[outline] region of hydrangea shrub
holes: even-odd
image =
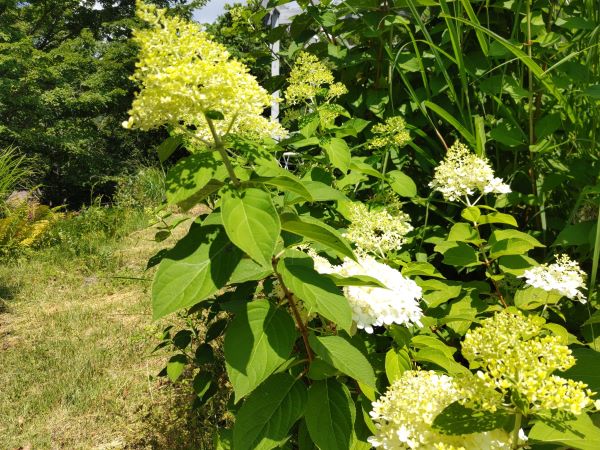
[[[434,171],[430,185],[417,187],[394,157],[412,141],[406,122],[397,115],[377,124],[351,115],[334,101],[347,92],[324,63],[308,52],[300,52],[285,91],[291,132],[262,116],[271,98],[236,60],[194,25],[166,16],[163,11],[138,2],[139,14],[149,25],[134,35],[142,50],[135,76],[140,88],[125,126],[146,129],[165,125],[191,153],[176,163],[167,174],[167,202],[185,209],[202,201],[209,211],[194,218],[188,234],[171,249],[154,257],[149,265],[158,265],[151,293],[155,319],[183,311],[204,317],[207,331],[175,335],[171,340],[178,351],[168,363],[166,373],[175,382],[187,364],[195,368],[193,385],[200,404],[205,404],[226,379],[234,393],[228,406],[234,419],[216,440],[236,450],[286,448],[333,450],[370,448],[399,449],[518,449],[544,442],[589,447],[600,431],[591,421],[599,406],[592,386],[598,353],[582,344],[561,325],[562,307],[581,306],[585,277],[577,263],[562,255],[556,264],[539,264],[527,253],[545,246],[533,236],[518,229],[516,218],[489,205],[493,199],[511,192],[508,184],[496,176],[488,160],[457,140]],[[424,224],[416,223],[403,208],[403,200],[427,211],[432,208],[448,220],[448,228],[423,237]],[[282,168],[277,157],[286,152],[301,153],[304,166],[293,172]],[[159,151],[165,160],[176,146],[170,140]],[[440,192],[449,214],[435,206]],[[361,147],[368,148],[377,158],[359,156]],[[223,351],[224,365],[216,363],[214,354]]]

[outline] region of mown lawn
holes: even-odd
[[[154,231],[146,229],[134,233],[110,249],[110,264],[92,271],[82,259],[61,260],[60,255],[43,252],[9,265],[0,265],[0,428],[0,449],[170,449],[205,448],[204,437],[196,428],[184,390],[178,390],[155,376],[164,365],[164,355],[151,353],[163,324],[151,322],[150,282],[125,278],[151,278],[144,270],[147,258],[170,242],[157,244],[152,241]]]

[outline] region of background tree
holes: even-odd
[[[137,49],[129,40],[134,19],[135,1],[47,0],[29,3],[10,1],[0,7],[0,139],[0,147],[15,146],[37,162],[45,200],[54,204],[68,202],[72,207],[88,201],[92,195],[106,195],[111,193],[115,177],[152,158],[150,150],[163,137],[163,133],[127,133],[119,126],[126,116],[135,88],[128,76],[133,72]],[[173,13],[189,17],[194,9],[204,4],[206,0],[183,1],[160,0],[153,2],[162,7],[170,7]]]

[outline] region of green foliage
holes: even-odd
[[[598,26],[600,11],[585,2],[570,2],[559,7],[553,2],[408,1],[301,4],[303,10],[290,24],[268,33],[272,43],[288,33],[291,40],[282,53],[292,63],[300,48],[326,60],[318,70],[349,87],[347,94],[330,95],[331,81],[300,80],[317,86],[304,98],[299,94],[284,108],[291,135],[278,143],[269,139],[243,140],[226,131],[219,135],[213,125],[223,114],[203,112],[214,139],[175,164],[166,175],[168,203],[188,209],[200,201],[205,207],[184,238],[150,264],[160,263],[153,284],[153,311],[155,319],[177,312],[191,317],[204,309],[208,330],[195,358],[177,350],[164,373],[178,383],[188,366],[193,367],[224,339],[223,362],[213,367],[216,378],[227,375],[235,394],[228,407],[236,419],[233,428],[233,447],[270,449],[283,445],[322,449],[369,448],[368,437],[400,424],[369,414],[368,398],[375,410],[418,369],[446,374],[460,391],[424,425],[439,441],[470,442],[474,433],[497,432],[514,449],[522,447],[518,433],[523,427],[533,441],[590,449],[598,430],[592,396],[577,380],[594,386],[598,383],[590,368],[596,358],[596,320],[583,324],[599,306],[590,294],[588,310],[580,297],[534,279],[534,270],[550,270],[537,261],[550,261],[549,245],[576,247],[584,268],[592,267],[590,293],[594,291],[600,249],[590,226],[584,241],[569,229],[583,201],[598,202],[598,141],[593,77],[598,75],[598,52],[580,41],[598,38],[588,26]],[[529,336],[532,353],[543,338],[543,347],[563,349],[564,364],[521,374],[535,387],[522,387],[513,379],[486,383],[486,374],[501,372],[469,357],[466,343],[488,319],[516,313],[519,320],[545,324]],[[411,225],[397,248],[369,250],[347,240],[349,227],[373,226],[375,244],[387,231],[369,223],[370,215],[352,220],[352,202],[365,203],[367,212],[383,208],[393,218],[408,212]],[[465,185],[489,168],[491,183],[452,198],[431,180],[439,172],[433,169],[456,137],[468,143],[481,167],[458,167],[454,176]],[[577,405],[540,407],[530,396],[541,385],[541,400],[550,388],[555,404],[571,400],[569,388],[585,397]],[[385,146],[378,130],[400,115],[409,123]],[[215,376],[201,375],[194,389],[203,398],[212,388]],[[396,302],[409,309],[414,299],[419,318],[400,320]],[[290,173],[281,168],[278,158],[282,154],[298,158]],[[512,337],[497,345],[498,359],[513,351]],[[560,394],[555,368],[574,367],[560,375],[570,387]],[[177,144],[170,140],[159,149],[162,161],[173,154]],[[585,290],[580,271],[573,271],[571,282]],[[395,300],[382,312],[372,312],[392,294]],[[576,19],[584,12],[592,13],[589,25]],[[441,385],[429,396],[446,396]],[[549,359],[542,355],[532,363],[546,364]],[[387,408],[412,408],[401,402]],[[181,131],[191,139],[194,129]],[[580,358],[574,366],[568,355]]]
[[[107,0],[78,2],[67,0],[52,0],[41,2],[4,2],[0,9],[0,69],[3,74],[0,84],[0,147],[16,144],[22,152],[35,161],[38,180],[44,187],[44,199],[58,205],[67,201],[76,207],[88,201],[91,194],[112,195],[114,188],[113,177],[127,174],[142,161],[152,161],[147,151],[164,135],[160,132],[145,135],[126,132],[120,125],[132,100],[135,87],[129,78],[133,71],[137,50],[128,39],[134,24],[134,0],[121,1],[116,4]],[[160,0],[156,4],[174,7],[175,12],[188,16],[202,1],[191,2]]]

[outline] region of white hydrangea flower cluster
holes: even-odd
[[[356,202],[349,206],[349,217],[351,224],[344,236],[351,241],[356,244],[358,254],[373,253],[384,257],[387,252],[400,249],[402,245],[406,242],[405,235],[414,229],[410,222],[410,217],[406,214],[400,211],[394,215],[390,214],[386,209],[374,210],[370,210],[364,203]]]
[[[380,263],[370,256],[360,256],[358,262],[347,259],[340,266],[332,266],[326,259],[312,253],[311,255],[315,263],[315,270],[321,273],[330,273],[345,277],[358,276],[369,276],[379,281],[388,288],[367,286],[344,286],[344,293],[350,304],[354,321],[358,329],[363,329],[368,333],[373,333],[373,327],[393,324],[408,325],[414,324],[421,326],[420,320],[423,314],[418,302],[422,295],[422,289],[413,281],[404,277],[396,270],[384,264]]]
[[[384,396],[372,403],[373,409],[370,413],[378,432],[367,440],[375,447],[398,450],[407,449],[450,450],[511,450],[511,437],[506,431],[499,429],[487,432],[464,435],[444,435],[432,428],[433,421],[448,405],[460,399],[458,384],[452,377],[430,371],[407,371],[388,388]]]
[[[553,264],[544,264],[525,271],[521,278],[525,278],[528,285],[548,291],[556,291],[561,295],[570,299],[586,303],[586,298],[580,290],[585,288],[585,274],[582,270],[577,262],[570,259],[568,255],[564,254],[557,257],[557,262]]]
[[[495,177],[492,168],[487,160],[472,153],[466,145],[456,141],[448,151],[445,159],[435,170],[434,179],[428,184],[432,189],[440,191],[446,200],[453,201],[465,198],[469,204],[468,197],[478,192],[482,195],[489,193],[503,194],[511,192],[510,187],[500,178]]]
[[[521,313],[500,312],[481,322],[482,326],[468,332],[462,346],[462,354],[471,364],[481,368],[477,373],[478,381],[465,388],[464,392],[474,389],[480,390],[486,388],[500,393],[502,398],[512,398],[516,395],[523,402],[527,403],[527,410],[531,412],[546,410],[565,410],[577,415],[593,403],[590,397],[594,394],[585,383],[552,375],[555,370],[565,371],[576,363],[571,351],[557,336],[544,335],[543,326],[545,322],[542,318],[535,316],[526,317]],[[477,406],[494,411],[499,404],[488,403]],[[473,401],[477,402],[478,397],[473,396]]]

